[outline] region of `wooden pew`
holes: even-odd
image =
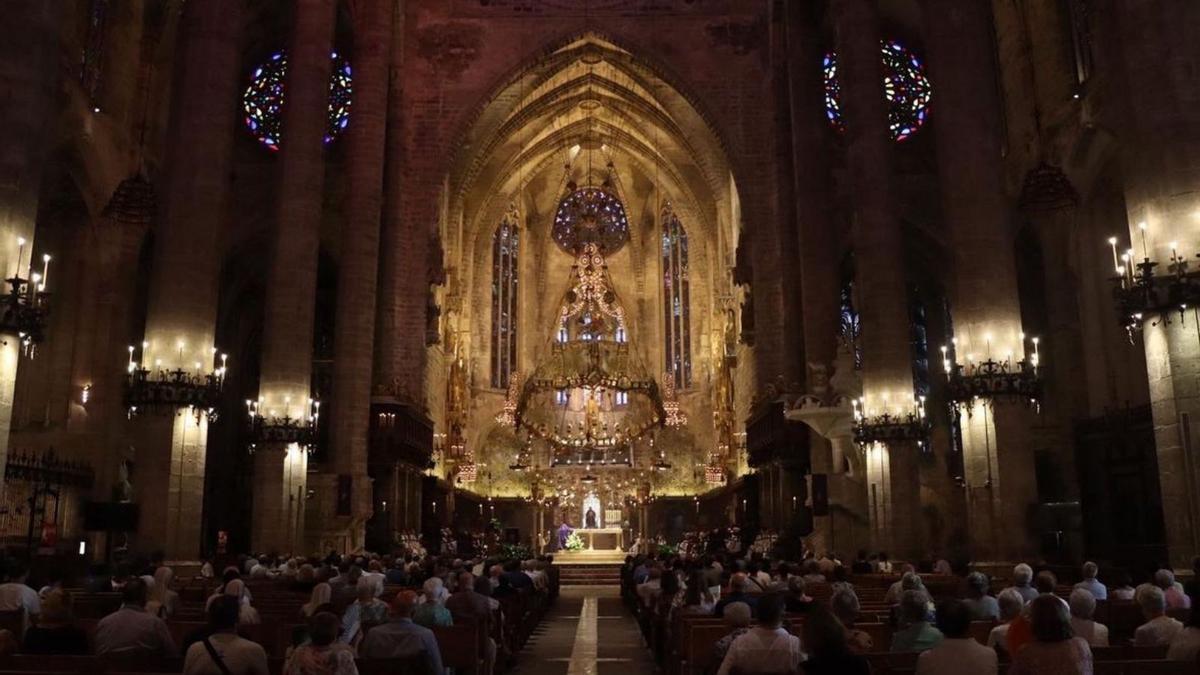
[[[481,664],[481,656],[478,649],[478,641],[475,625],[462,625],[433,627],[433,631],[438,643],[444,666],[448,668],[452,668],[461,673],[476,673]]]

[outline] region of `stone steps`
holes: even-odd
[[[591,586],[620,586],[620,565],[565,565],[560,568],[560,585]]]

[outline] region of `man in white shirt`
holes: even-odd
[[[239,612],[239,600],[231,596],[223,596],[216,599],[208,609],[209,622],[216,630],[211,636],[190,646],[186,654],[183,669],[183,675],[222,675],[226,673],[236,673],[240,675],[269,675],[268,661],[264,648],[256,643],[238,636],[236,632]]]
[[[962,600],[948,600],[939,605],[937,612],[937,627],[945,638],[937,645],[921,653],[917,660],[916,675],[956,675],[960,673],[970,673],[974,675],[995,675],[998,671],[998,659],[996,651],[980,644],[969,635],[971,609]]]
[[[13,567],[8,577],[8,582],[0,585],[0,611],[7,611],[24,610],[28,619],[40,613],[40,602],[37,592],[26,584],[28,570],[23,566],[18,564]]]
[[[729,675],[733,673],[753,673],[757,674],[790,673],[796,672],[805,656],[801,649],[800,639],[781,627],[784,607],[782,597],[772,594],[762,597],[758,604],[758,616],[759,624],[734,640],[721,664],[718,675]]]
[[[1151,585],[1146,585],[1138,590],[1136,599],[1148,621],[1135,630],[1134,644],[1140,646],[1146,646],[1167,645],[1183,628],[1183,624],[1177,620],[1165,615],[1166,607],[1165,597],[1162,589]]]
[[[1009,587],[1014,590],[1022,596],[1026,603],[1030,602],[1039,595],[1038,590],[1031,585],[1033,578],[1033,571],[1031,567],[1023,562],[1014,567],[1013,572],[1012,581],[1013,585]]]
[[[1097,601],[1107,600],[1108,595],[1106,585],[1097,580],[1098,571],[1098,567],[1096,563],[1089,561],[1082,566],[1082,572],[1083,580],[1075,585],[1074,588],[1087,590],[1093,597]]]

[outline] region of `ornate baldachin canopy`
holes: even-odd
[[[581,450],[622,451],[667,418],[658,384],[629,347],[625,313],[611,285],[603,256],[597,242],[587,242],[583,247],[574,269],[576,281],[563,298],[549,355],[539,363],[523,385],[513,413],[513,422],[533,437],[549,441],[559,452],[576,453]]]

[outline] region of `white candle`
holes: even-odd
[[[133,360],[134,348],[131,344],[128,348],[128,352],[129,356],[128,361],[128,365],[132,368],[134,362]]]
[[[1144,221],[1138,223],[1138,225],[1141,235],[1141,239],[1143,246],[1144,258],[1149,259],[1147,246],[1146,241],[1146,232],[1148,228],[1147,223]]]
[[[43,267],[41,287],[39,290],[44,290],[48,284],[48,265],[52,257],[48,254],[43,254]]]
[[[1110,237],[1108,241],[1111,247],[1113,259],[1114,268],[1119,268],[1117,249],[1116,250],[1117,238],[1115,237]]]

